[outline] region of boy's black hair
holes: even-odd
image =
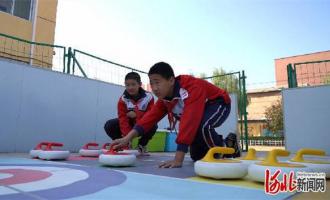
[[[149,76],[153,74],[158,74],[160,75],[164,78],[168,80],[169,79],[172,77],[175,77],[174,72],[172,68],[168,63],[163,62],[159,62],[155,64],[150,68],[150,69],[148,73]]]
[[[141,78],[139,74],[135,72],[130,72],[128,73],[127,73],[125,77],[125,81],[129,79],[136,80],[140,85],[141,81]]]

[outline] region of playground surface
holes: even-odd
[[[198,177],[194,174],[193,162],[187,157],[182,168],[174,168],[168,169],[158,168],[158,164],[162,161],[172,159],[174,155],[173,153],[153,153],[149,156],[139,157],[134,167],[107,167],[100,165],[97,158],[93,158],[81,157],[76,154],[72,154],[66,161],[46,161],[35,159],[31,159],[28,154],[14,153],[2,153],[0,156],[0,199],[29,199],[33,200],[38,199],[74,199],[78,200],[83,199],[150,199],[313,199],[330,199],[330,193],[328,189],[326,192],[308,193],[280,193],[276,195],[269,195],[265,193],[263,184],[254,182],[247,179],[237,180],[217,180]],[[327,184],[328,186],[330,181],[328,179]]]

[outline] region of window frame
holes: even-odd
[[[34,11],[35,0],[31,0],[30,3],[29,18],[29,19],[24,18],[19,16],[14,15],[14,10],[16,1],[20,1],[18,0],[9,0],[12,1],[12,6],[11,4],[10,12],[8,12],[0,11],[0,12],[9,14],[11,15],[19,18],[22,19],[29,21],[33,21],[32,19]]]

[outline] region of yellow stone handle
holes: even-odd
[[[247,153],[245,157],[240,160],[257,160],[256,154],[256,150],[253,148],[249,148]]]
[[[214,147],[210,149],[209,150],[202,160],[208,162],[216,162],[220,159],[215,159],[214,156],[214,154],[218,153],[221,154],[232,154],[236,151],[232,148],[222,147]]]
[[[317,149],[313,149],[303,148],[304,149],[300,149],[297,153],[295,157],[291,159],[291,161],[298,162],[304,162],[304,160],[303,156],[306,155],[324,156],[326,155],[325,151]]]
[[[283,156],[285,157],[290,155],[290,152],[285,150],[279,149],[275,149],[271,151],[270,151],[267,156],[264,162],[262,163],[267,164],[273,166],[277,166],[279,163],[277,159],[277,156]]]
[[[285,150],[277,149],[273,149],[275,150],[270,151],[267,156],[265,160],[265,161],[256,164],[266,166],[283,167],[300,168],[306,167],[304,165],[288,163],[286,162],[278,162],[277,157],[278,156],[282,156],[286,157],[290,155],[290,152]]]

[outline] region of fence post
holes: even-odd
[[[290,88],[294,88],[298,86],[297,81],[296,69],[296,65],[295,63],[293,68],[291,63],[287,65],[287,71],[288,83],[288,87]]]
[[[291,88],[291,84],[292,80],[291,82],[292,73],[291,75],[292,66],[293,65],[289,64],[287,66],[287,73],[288,87]]]
[[[297,81],[296,69],[296,65],[294,63],[294,68],[292,70],[292,85],[293,87],[297,87],[298,86]]]
[[[75,63],[77,63],[73,60],[72,73],[74,76],[75,72]],[[76,59],[76,55],[75,57],[76,53],[76,51],[74,48],[73,53],[73,58]]]
[[[65,73],[66,57],[66,47],[64,47],[63,56],[63,73]]]
[[[243,129],[243,113],[242,115],[243,105],[242,101],[243,97],[242,84],[242,79],[241,72],[239,72],[239,92],[238,99],[239,97],[238,101],[239,109],[240,125],[240,130],[241,136],[240,134],[241,142],[241,148],[243,151],[244,144],[244,140],[245,142],[244,138]]]
[[[70,68],[72,56],[72,49],[70,46],[68,49],[67,58],[68,56],[67,67],[67,73],[70,74]]]
[[[247,104],[247,99],[246,88],[246,84],[245,80],[246,78],[244,70],[242,72],[243,85],[242,83],[243,89],[243,101],[242,99],[243,104],[243,108],[244,122],[244,129],[246,141],[245,140],[246,145],[246,149],[245,149],[247,152],[248,148],[248,129],[247,125],[248,127],[247,120],[247,114],[248,114],[246,110]]]

